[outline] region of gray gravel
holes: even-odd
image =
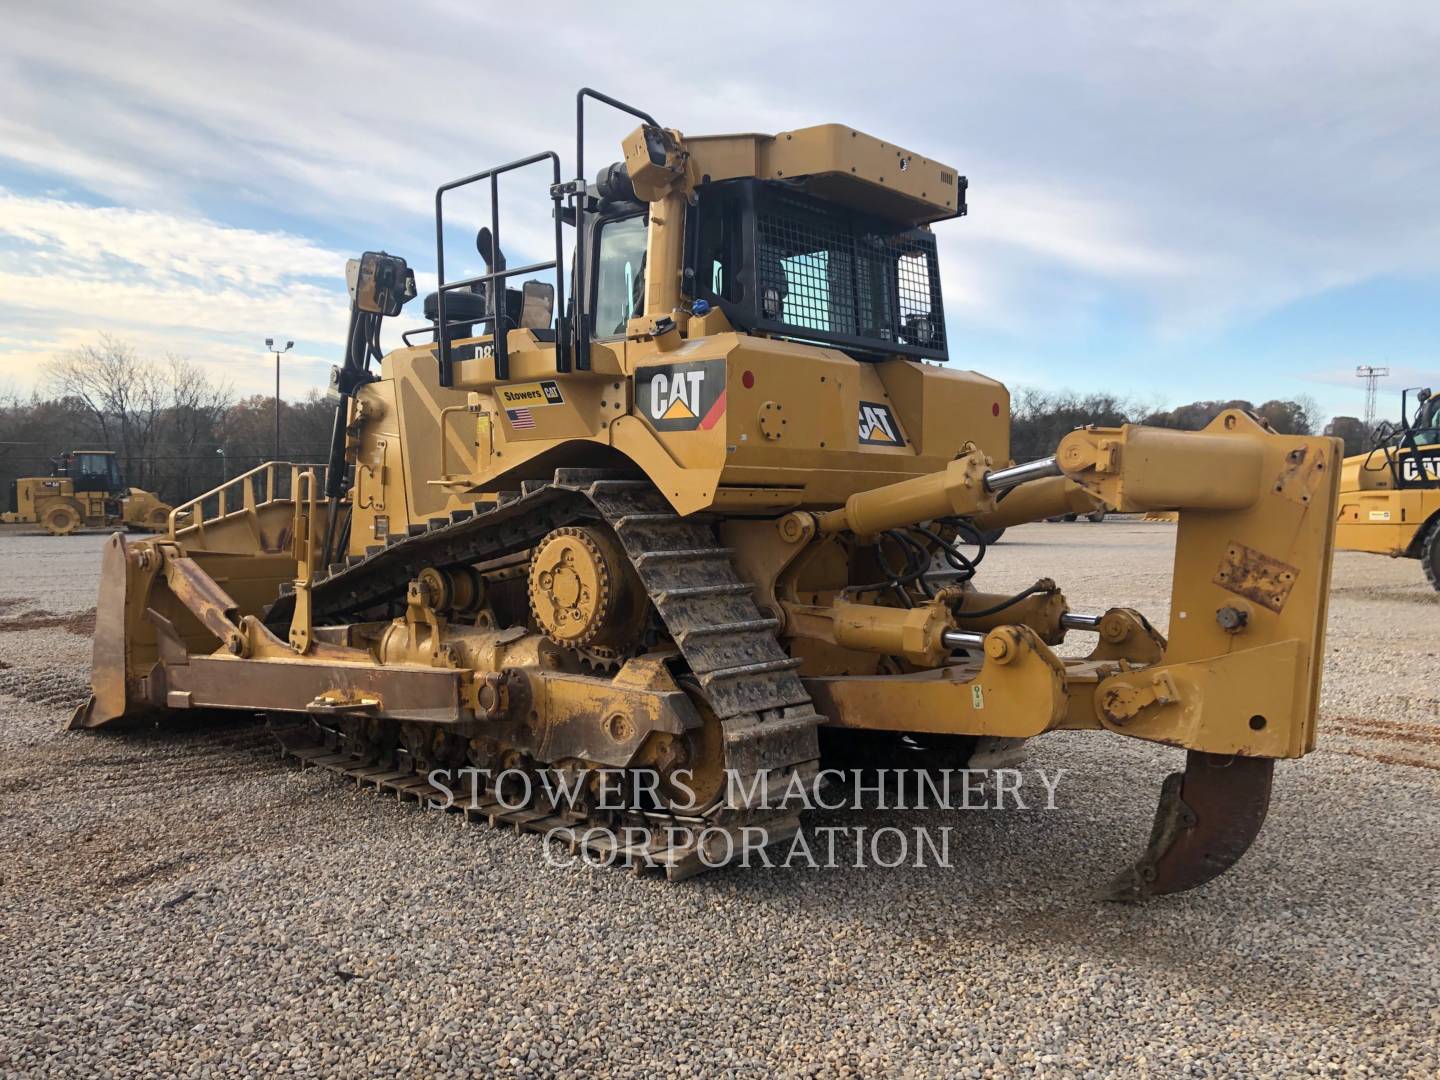
[[[1342,553],[1337,568],[1320,752],[1279,768],[1274,808],[1260,840],[1235,871],[1203,890],[1136,909],[1096,903],[1091,892],[1143,845],[1161,778],[1179,758],[1166,749],[1076,733],[1037,742],[1029,764],[1068,770],[1056,812],[908,813],[899,824],[954,825],[959,869],[763,870],[714,874],[677,886],[570,863],[548,866],[539,840],[466,825],[286,766],[253,724],[183,724],[165,733],[62,735],[55,730],[83,689],[89,650],[83,620],[60,619],[92,606],[101,536],[58,538],[0,534],[0,913],[0,1070],[13,1075],[508,1074],[1085,1075],[1357,1074],[1434,1076],[1440,1067],[1440,935],[1436,915],[1440,868],[1440,689],[1434,679],[1438,602],[1413,564]],[[996,588],[1053,573],[1082,611],[1121,601],[1163,618],[1173,528],[1113,521],[1015,529],[990,557]],[[813,824],[897,824],[897,815],[868,810],[817,815]]]

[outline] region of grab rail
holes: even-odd
[[[300,476],[306,471],[313,471],[317,477],[323,478],[326,470],[324,465],[272,461],[263,463],[172,509],[167,520],[168,537],[173,540],[181,528],[195,528],[203,542],[205,527],[227,520],[237,514],[254,515],[260,508],[275,503],[293,501],[300,484]],[[213,498],[216,509],[210,515],[205,512],[205,504]]]

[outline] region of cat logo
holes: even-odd
[[[698,369],[669,376],[658,372],[650,382],[651,414],[662,420],[693,420],[698,417],[690,403],[699,401],[703,387],[704,373]]]
[[[1412,453],[1404,456],[1401,460],[1401,479],[1403,484],[1409,486],[1433,486],[1436,481],[1440,479],[1440,456],[1433,454],[1424,454],[1416,455]]]
[[[656,431],[710,430],[724,415],[726,402],[724,361],[698,361],[686,363],[660,365],[641,369],[636,376],[636,397],[642,413]]]
[[[905,442],[893,413],[887,405],[879,403],[861,401],[859,407],[859,421],[858,425],[859,441],[862,445],[904,446]]]

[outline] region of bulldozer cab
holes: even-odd
[[[930,231],[855,210],[780,182],[746,178],[699,185],[687,219],[681,275],[691,311],[722,310],[734,329],[838,346],[858,359],[880,359],[900,354],[944,361],[947,355],[935,238]],[[624,338],[630,321],[644,315],[648,212],[639,202],[599,200],[597,209],[587,215],[593,258],[590,275],[595,284],[586,304],[593,340]]]
[[[127,489],[120,471],[117,457],[112,451],[78,450],[65,453],[57,461],[53,476],[71,478],[76,492],[101,492],[114,496],[123,495]]]
[[[858,360],[948,359],[937,250],[930,224],[966,214],[966,180],[945,166],[842,125],[820,125],[775,136],[744,134],[684,138],[642,111],[587,89],[577,95],[576,180],[562,181],[558,153],[541,153],[445,184],[436,192],[437,289],[423,304],[436,343],[442,386],[453,386],[456,360],[493,357],[495,380],[509,378],[509,330],[529,329],[554,350],[556,373],[591,370],[589,345],[664,332],[665,321],[722,312],[728,330],[831,346]],[[554,258],[511,268],[500,251],[499,180],[511,172],[549,166]],[[444,198],[460,189],[485,184],[490,188],[490,223],[476,241],[487,269],[480,275],[446,280]],[[597,102],[642,121],[623,144],[625,159],[600,169],[592,184],[584,167],[585,102]],[[513,289],[510,280],[545,271],[555,274],[555,287],[535,279]],[[477,331],[491,340],[478,348],[453,349]],[[565,256],[565,227],[574,228],[572,259]],[[561,268],[569,265],[570,303],[565,302]],[[633,324],[640,319],[661,320],[644,329]]]

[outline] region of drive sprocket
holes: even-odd
[[[617,540],[608,531],[590,526],[565,526],[548,533],[533,550],[528,578],[531,609],[541,630],[556,644],[596,657],[619,658],[642,634],[646,606],[644,591]]]

